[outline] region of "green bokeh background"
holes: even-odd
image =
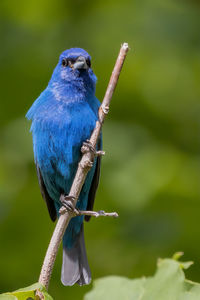
[[[123,69],[112,103],[110,113],[103,128],[105,157],[102,164],[101,181],[95,204],[95,210],[117,211],[121,215],[119,219],[104,218],[94,219],[85,226],[87,250],[93,278],[97,278],[111,274],[135,277],[153,274],[157,257],[169,257],[176,251],[185,251],[185,259],[194,260],[196,264],[187,271],[187,276],[196,281],[200,281],[200,154],[200,2],[192,0],[183,1],[175,0],[94,1],[12,0],[0,0],[0,72],[1,94],[0,123],[0,292],[10,291],[37,282],[41,265],[54,225],[50,220],[43,200],[40,195],[33,159],[31,136],[29,132],[29,125],[24,116],[34,100],[46,86],[60,54],[64,49],[76,46],[84,48],[91,54],[93,69],[98,77],[97,96],[102,100],[121,42],[128,42],[131,49]],[[61,248],[55,264],[49,291],[55,299],[82,299],[84,294],[92,287],[63,287],[60,281],[62,252]]]

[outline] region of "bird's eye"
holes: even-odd
[[[64,66],[64,67],[68,65],[68,60],[67,59],[63,59],[62,62],[62,66]]]
[[[91,66],[91,62],[89,58],[86,60],[86,62],[88,67],[90,68]]]

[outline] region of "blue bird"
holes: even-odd
[[[27,119],[32,120],[31,129],[33,140],[33,144],[34,156],[41,193],[46,203],[51,218],[54,222],[59,215],[59,210],[62,205],[62,198],[70,207],[70,200],[68,196],[81,156],[81,147],[84,142],[89,139],[98,118],[98,111],[100,103],[95,96],[96,77],[91,68],[91,57],[86,51],[80,48],[72,48],[63,52],[60,56],[58,63],[46,88],[36,100],[26,114]],[[76,283],[80,285],[89,284],[91,280],[91,274],[88,262],[85,248],[83,228],[83,216],[77,216],[72,218],[67,228],[63,238],[63,260],[61,276],[61,280],[64,285],[72,285]],[[96,191],[98,186],[100,170],[100,157],[96,157],[93,166],[87,176],[79,197],[76,208],[80,210],[92,210]],[[102,139],[100,136],[97,146],[97,150],[101,150]],[[89,217],[84,217],[88,221]]]

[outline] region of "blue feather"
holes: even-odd
[[[33,104],[26,116],[30,120],[32,120],[31,130],[33,138],[34,159],[40,170],[43,181],[49,196],[53,200],[58,216],[61,205],[59,200],[62,193],[67,194],[69,193],[81,156],[80,150],[82,145],[90,136],[98,117],[98,109],[100,105],[98,100],[95,96],[96,77],[91,68],[84,70],[78,70],[74,69],[69,66],[65,67],[62,64],[63,59],[74,62],[78,57],[82,56],[87,60],[91,59],[85,50],[78,48],[73,48],[63,52],[55,69],[47,87]],[[69,248],[73,247],[82,225],[83,217],[74,217],[70,222],[64,236],[63,242],[65,247]],[[88,174],[77,203],[77,208],[86,210],[88,203],[88,197],[96,165],[96,161]]]

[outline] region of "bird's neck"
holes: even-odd
[[[95,85],[91,82],[82,80],[76,81],[78,80],[73,80],[71,81],[66,81],[60,82],[62,81],[53,81],[49,83],[48,87],[53,94],[56,100],[64,102],[77,102],[86,100],[94,96],[95,92]]]

